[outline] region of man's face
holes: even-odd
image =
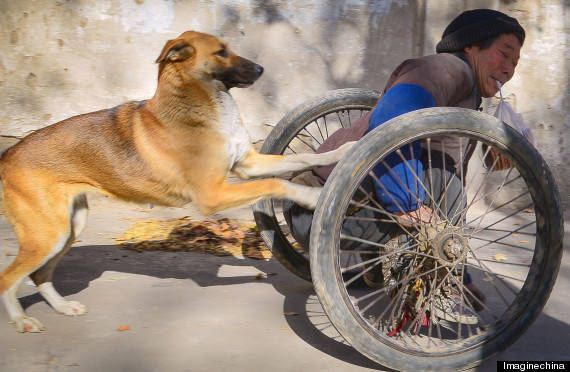
[[[482,50],[477,46],[467,47],[464,50],[473,69],[478,86],[482,97],[493,97],[498,91],[496,80],[503,84],[511,79],[513,75],[520,56],[521,45],[515,34],[502,34],[495,40],[489,48]]]

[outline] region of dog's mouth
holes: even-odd
[[[250,86],[262,75],[264,70],[263,67],[248,60],[240,57],[239,64],[235,66],[213,74],[213,78],[223,83],[227,90],[235,87],[238,88],[246,88]]]
[[[226,87],[227,89],[234,88],[247,88],[253,85],[254,81],[248,82],[227,81],[226,81],[222,81]]]

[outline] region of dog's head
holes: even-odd
[[[228,89],[235,87],[247,87],[253,84],[263,73],[263,67],[232,52],[226,43],[211,35],[191,31],[187,31],[176,38],[167,42],[156,61],[159,65],[159,76],[168,71],[175,73],[184,81],[189,81],[193,79],[206,80],[218,80]]]

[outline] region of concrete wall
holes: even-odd
[[[446,24],[462,10],[479,7],[499,9],[517,17],[527,30],[527,38],[516,77],[505,87],[507,92],[516,94],[518,108],[535,132],[543,153],[557,176],[565,206],[570,207],[570,170],[566,165],[570,159],[570,87],[568,81],[570,66],[570,0],[564,0],[289,0],[108,0],[0,0],[0,135],[18,136],[73,115],[116,105],[127,100],[148,98],[154,93],[157,71],[154,61],[165,41],[190,28],[222,36],[240,54],[265,66],[267,72],[253,88],[233,91],[242,111],[242,115],[254,140],[261,140],[286,111],[310,97],[339,87],[361,87],[381,89],[392,69],[403,59],[432,52]]]

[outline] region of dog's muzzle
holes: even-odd
[[[243,88],[251,86],[263,73],[264,69],[262,66],[244,58],[240,57],[236,57],[236,60],[232,66],[220,72],[214,73],[214,78],[222,82],[228,90],[234,87]]]

